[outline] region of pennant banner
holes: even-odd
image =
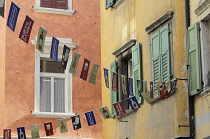
[[[11,139],[11,129],[4,129],[3,139]]]
[[[59,119],[58,122],[61,134],[62,133],[68,132],[67,123],[66,124],[66,119]]]
[[[112,117],[109,111],[107,106],[103,107],[99,109],[104,119],[108,119]]]
[[[123,75],[121,75],[121,79],[122,91],[123,94],[127,94],[127,78],[126,80],[127,77]]]
[[[87,121],[89,126],[95,125],[96,123],[96,122],[93,111],[89,111],[91,112],[87,112],[85,113],[86,119]]]
[[[130,96],[134,96],[133,91],[133,79],[132,78],[128,78],[128,88],[129,94]]]
[[[108,73],[108,69],[104,68],[104,78],[106,87],[109,88],[109,80]]]
[[[76,130],[81,128],[80,116],[78,115],[71,117],[72,121],[73,129]]]
[[[50,56],[51,59],[57,62],[58,58],[58,50],[59,40],[54,37],[52,39],[51,49]]]
[[[116,102],[118,103],[114,103],[113,105],[116,112],[117,116],[120,116],[126,114],[125,109],[123,107],[122,102]]]
[[[130,106],[131,106],[132,110],[136,110],[136,109],[140,108],[140,105],[139,105],[137,100],[135,96],[132,97],[127,99]]]
[[[70,47],[69,49],[66,45],[64,45],[62,57],[61,63],[61,67],[64,69],[66,69],[67,64],[69,56],[70,51]]]
[[[84,61],[81,73],[80,78],[86,81],[87,79],[88,72],[90,64],[90,61],[88,59],[84,58]]]
[[[44,45],[47,32],[44,28],[40,27],[38,34],[36,46],[36,49],[42,52],[43,54],[44,50]]]
[[[150,82],[150,98],[154,98],[153,91],[153,82]]]
[[[171,86],[170,94],[174,94],[175,93],[177,88],[176,89],[177,81],[179,80],[175,79],[177,80],[173,80],[172,83],[172,88]]]
[[[19,38],[25,42],[28,43],[30,36],[31,30],[34,22],[33,19],[32,19],[28,16],[26,14],[26,17],[22,27],[21,31],[19,35]]]
[[[69,72],[74,75],[76,75],[76,71],[78,64],[78,62],[80,58],[80,54],[76,52],[74,52],[74,54],[71,64]]]
[[[5,5],[4,7],[5,3],[5,0],[0,0],[0,17],[1,15],[4,19],[4,9]]]
[[[46,122],[45,124],[44,122],[45,133],[46,131],[46,136],[48,136],[53,135],[53,131],[52,122]]]
[[[96,77],[98,72],[99,66],[98,64],[94,64],[93,66],[89,80],[89,84],[90,83],[95,85],[96,83]]]
[[[112,74],[112,90],[116,92],[118,92],[118,74],[114,72]]]
[[[23,127],[18,127],[17,129],[18,135],[18,139],[26,139],[25,128]]]
[[[17,20],[20,9],[18,6],[16,6],[12,1],[9,13],[7,23],[7,25],[14,33],[15,29]]]
[[[33,139],[38,138],[40,138],[39,130],[38,125],[32,125],[30,126],[31,132],[31,136]]]

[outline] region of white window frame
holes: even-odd
[[[36,6],[32,8],[36,11],[34,12],[49,13],[55,14],[68,15],[73,15],[75,12],[75,10],[72,10],[72,0],[68,0],[68,9],[67,10],[63,9],[49,8],[41,7],[40,4],[40,0],[36,0]]]
[[[56,39],[60,40],[59,45],[58,56],[58,60],[61,60],[62,56],[63,48],[64,44],[70,48],[71,49],[66,69],[64,74],[60,73],[52,73],[40,72],[40,60],[43,59],[50,59],[50,49],[51,45],[52,37],[46,37],[45,42],[44,53],[39,52],[41,51],[36,50],[35,59],[35,100],[34,104],[35,108],[33,112],[31,113],[36,117],[40,117],[59,118],[68,118],[75,115],[76,114],[72,113],[72,74],[69,73],[69,70],[72,57],[72,49],[76,48],[76,44],[72,43],[72,40],[70,39],[62,38],[58,38]],[[52,112],[40,112],[40,78],[42,77],[50,77],[51,79],[51,84],[54,83],[54,78],[61,78],[65,79],[65,113],[58,113],[53,112],[54,109],[54,103],[53,95],[54,93],[50,92],[52,93],[51,102],[51,110]],[[32,44],[36,46],[36,39],[32,41]],[[52,90],[54,90],[53,86],[51,85]]]

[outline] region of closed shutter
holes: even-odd
[[[151,38],[151,47],[152,63],[152,75],[154,83],[154,97],[157,97],[158,96],[157,83],[158,82],[160,82],[161,81],[160,76],[160,42],[159,31],[158,31],[152,35]]]
[[[112,116],[115,116],[116,114],[116,112],[112,104],[117,102],[118,98],[117,100],[118,94],[118,92],[112,91],[112,82],[110,83],[111,97],[111,112]],[[112,81],[113,72],[117,72],[117,64],[115,60],[110,66],[110,78],[111,76],[110,81]]]
[[[161,66],[161,74],[160,74],[162,78],[162,81],[166,82],[170,80],[171,73],[170,52],[170,45],[169,28],[169,24],[166,24],[165,26],[160,29],[160,50],[161,54],[160,58]]]
[[[53,0],[41,0],[40,2],[40,6],[43,7],[49,8],[53,8]]]
[[[62,9],[68,9],[68,0],[55,0],[55,7],[53,8]]]
[[[108,8],[113,6],[116,2],[116,0],[106,0],[106,9],[108,9]]]
[[[142,99],[143,100],[141,95],[139,91],[138,93],[138,89],[137,80],[142,80],[142,63],[141,59],[142,61],[141,54],[141,46],[142,45],[138,44],[132,48],[132,58],[133,74],[133,80],[134,90],[134,94],[136,97],[139,103],[142,103]]]
[[[201,66],[200,49],[199,32],[199,24],[197,23],[189,27],[188,28],[188,42],[187,40],[188,46],[188,56],[189,72],[189,82],[190,94],[191,96],[201,92],[202,90],[202,86],[201,81],[202,83],[201,74]]]

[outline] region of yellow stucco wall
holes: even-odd
[[[172,71],[175,78],[187,78],[186,60],[185,31],[185,25],[184,2],[183,0],[158,0],[154,1],[150,0],[126,0],[120,5],[116,9],[114,8],[105,9],[105,4],[104,0],[101,0],[101,66],[110,69],[110,64],[117,58],[111,54],[132,38],[136,38],[138,43],[142,43],[142,54],[143,76],[143,80],[151,81],[152,79],[151,69],[150,36],[145,30],[145,28],[154,22],[168,11],[173,9],[174,14],[171,20],[172,26],[172,43],[171,47],[172,51]],[[189,135],[189,127],[184,127],[178,128],[178,125],[188,125],[188,112],[187,89],[187,81],[179,81],[177,93],[169,98],[156,103],[152,105],[149,104],[144,101],[139,110],[122,118],[121,120],[129,122],[121,122],[115,118],[103,120],[103,139],[124,139],[127,137],[130,139],[169,139],[181,135]],[[105,87],[103,73],[102,75],[102,105],[110,107],[110,90]]]

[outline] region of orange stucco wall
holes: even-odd
[[[40,134],[41,137],[45,137],[43,122],[53,121],[54,133],[53,137],[73,137],[96,138],[101,138],[102,130],[101,115],[97,109],[101,107],[101,89],[100,70],[97,79],[97,85],[93,85],[80,79],[79,76],[84,57],[88,58],[91,62],[89,75],[94,62],[100,65],[100,43],[99,0],[73,0],[73,10],[77,10],[75,14],[70,16],[68,15],[61,15],[42,13],[38,13],[33,10],[32,6],[35,6],[35,0],[21,1],[17,0],[13,0],[22,10],[20,11],[15,32],[12,32],[9,28],[5,26],[11,1],[6,1],[6,11],[4,20],[0,16],[0,30],[1,28],[0,36],[2,39],[1,43],[0,41],[1,55],[0,61],[2,66],[0,68],[1,73],[0,84],[1,84],[0,91],[0,100],[1,111],[0,118],[1,122],[0,131],[0,136],[2,136],[3,128],[12,128],[12,136],[17,136],[16,127],[25,126],[27,136],[31,136],[30,131],[30,125],[39,124]],[[81,54],[81,58],[79,62],[78,72],[76,76],[73,75],[73,94],[72,92],[73,100],[73,112],[76,113],[81,114],[81,118],[82,128],[78,130],[74,131],[71,123],[71,119],[67,119],[67,123],[69,132],[61,134],[58,127],[57,119],[49,118],[42,118],[34,117],[31,112],[34,111],[35,67],[35,49],[30,40],[34,40],[40,26],[44,27],[48,32],[47,36],[49,37],[54,36],[60,38],[71,38],[73,42],[77,44],[77,48],[73,50]],[[18,38],[23,23],[25,18],[26,14],[30,16],[35,21],[30,38],[29,44],[27,44]],[[84,113],[95,109],[95,117],[97,121],[96,125],[88,127]],[[5,68],[5,74],[4,71],[4,66]]]

